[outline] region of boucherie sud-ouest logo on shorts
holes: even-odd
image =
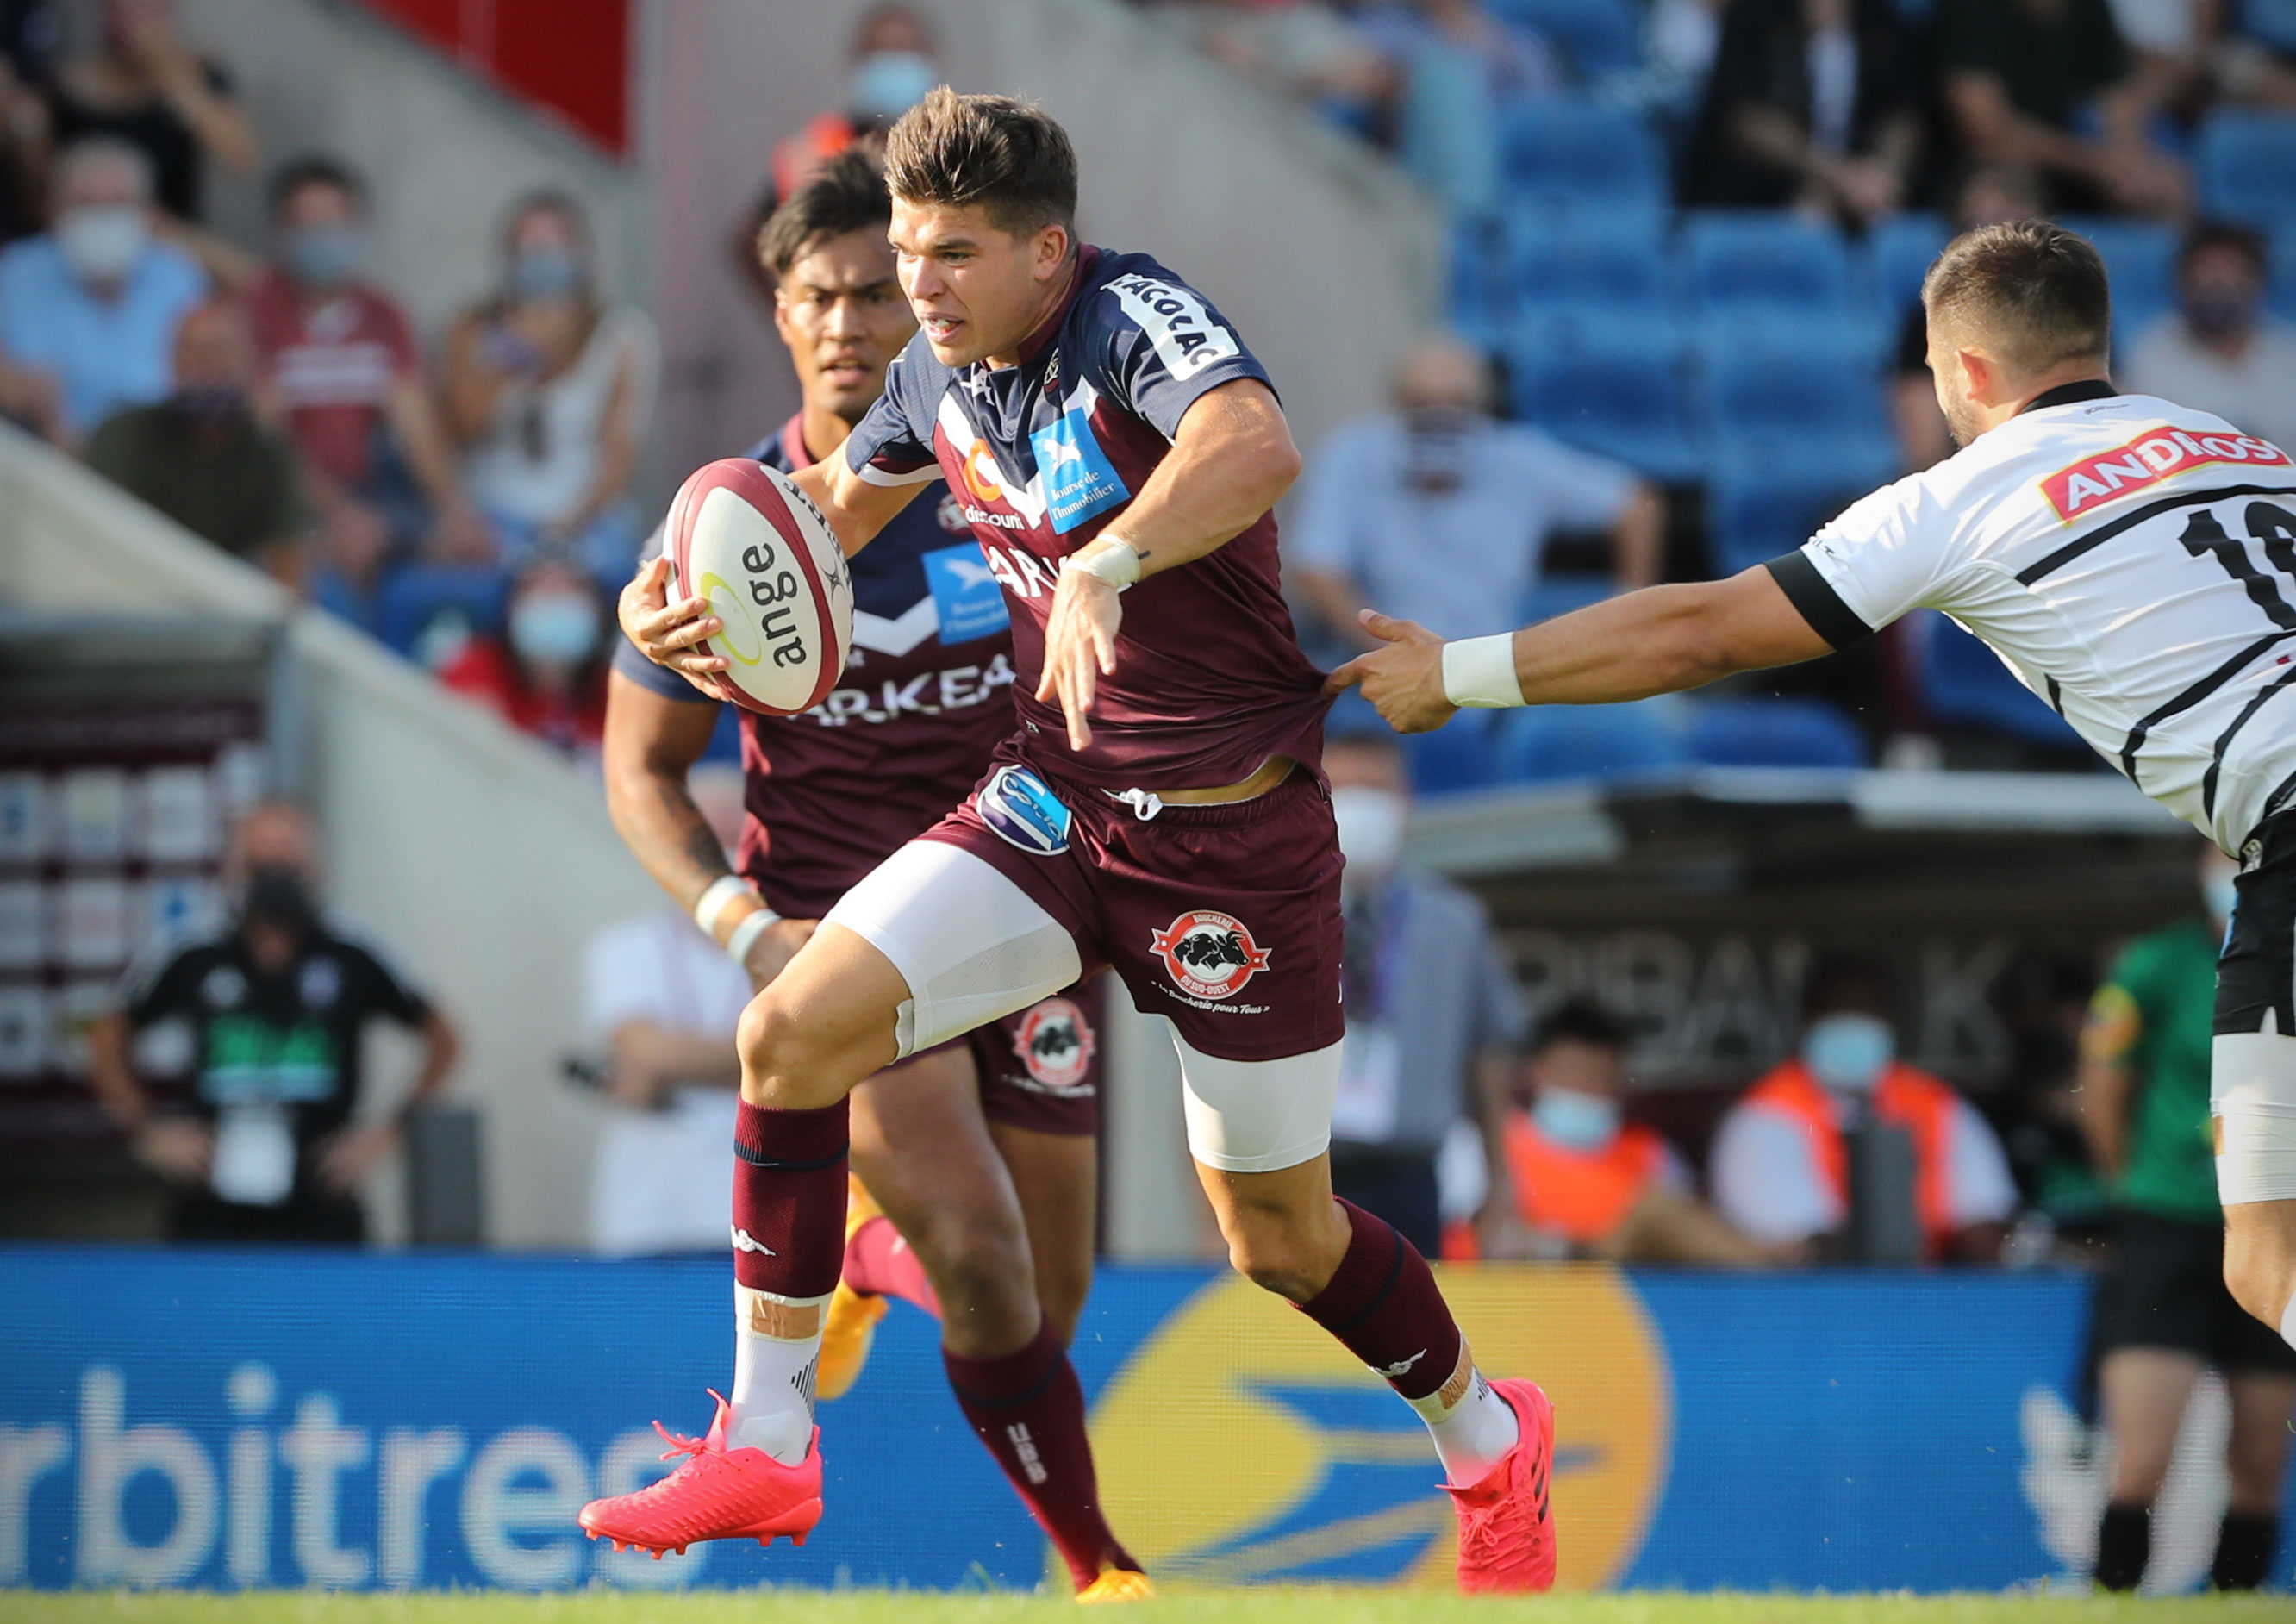
[[[1182,914],[1166,929],[1153,934],[1150,949],[1160,957],[1172,981],[1193,998],[1224,1000],[1239,993],[1255,974],[1267,967],[1270,954],[1256,945],[1249,930],[1234,917],[1214,910],[1195,910]]]

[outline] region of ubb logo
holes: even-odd
[[[1096,1407],[1092,1431],[1109,1518],[1151,1571],[1204,1583],[1302,1582],[1450,1587],[1456,1561],[1456,1528],[1423,1426],[1394,1392],[1315,1325],[1246,1281],[1234,1277],[1209,1285],[1177,1311],[1113,1378]],[[1659,1338],[1627,1278],[1605,1266],[1446,1269],[1442,1287],[1486,1372],[1535,1377],[1555,1401],[1559,1433],[1554,1485],[1562,1587],[1584,1589],[1616,1580],[1634,1561],[1664,1488],[1669,1449],[1671,1380]]]
[[[1076,1088],[1086,1082],[1096,1048],[1096,1037],[1081,1007],[1069,999],[1055,997],[1040,1002],[1027,1012],[1011,1042],[1030,1077],[1045,1087],[1059,1092]]]

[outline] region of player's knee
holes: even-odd
[[[1245,1215],[1231,1224],[1226,1236],[1231,1267],[1262,1288],[1295,1302],[1306,1301],[1318,1288],[1309,1249],[1286,1225],[1256,1215]]]
[[[841,1076],[832,1047],[821,1040],[815,1025],[801,1019],[770,987],[746,1005],[737,1028],[737,1048],[742,1064],[742,1093],[751,1104],[775,1109],[804,1109],[831,1104],[849,1091],[853,1080]]]
[[[1035,1292],[1025,1238],[1003,1225],[982,1222],[935,1223],[913,1243],[941,1300],[945,1316],[980,1322],[1031,1319]]]

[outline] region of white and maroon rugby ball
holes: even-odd
[[[813,502],[783,474],[748,458],[730,458],[709,463],[691,475],[676,496],[667,524],[663,545],[674,570],[674,596],[701,596],[724,626],[706,644],[729,662],[717,682],[723,697],[749,710],[775,716],[800,713],[824,701],[836,685],[851,644],[853,594],[846,559],[831,527]]]

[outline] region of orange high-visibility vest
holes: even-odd
[[[772,152],[771,172],[777,201],[785,201],[825,162],[850,147],[859,133],[843,114],[823,114],[808,121],[802,130],[775,144]]]
[[[1915,1163],[1915,1206],[1930,1258],[1941,1256],[1956,1226],[1951,1206],[1951,1133],[1959,1097],[1948,1083],[1914,1067],[1895,1062],[1887,1069],[1873,1097],[1877,1119],[1906,1129],[1912,1140]],[[1834,1099],[1800,1059],[1794,1057],[1765,1076],[1750,1089],[1743,1103],[1774,1109],[1793,1120],[1808,1137],[1814,1162],[1838,1202],[1848,1201],[1847,1153]]]
[[[1558,1144],[1539,1130],[1528,1112],[1512,1112],[1504,1129],[1504,1146],[1520,1217],[1532,1227],[1562,1235],[1577,1244],[1593,1243],[1613,1232],[1625,1219],[1664,1168],[1667,1154],[1661,1138],[1639,1124],[1627,1124],[1604,1150],[1589,1152]]]

